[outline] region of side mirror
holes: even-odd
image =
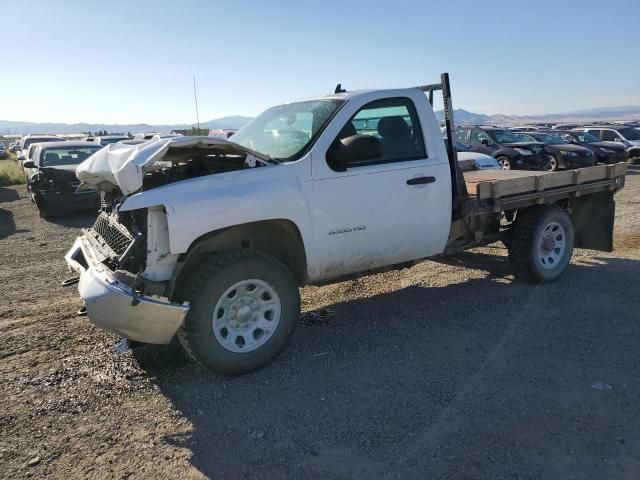
[[[36,168],[36,167],[35,163],[31,160],[27,160],[29,161],[24,162],[23,167],[26,169],[32,169]]]
[[[489,139],[486,138],[481,140],[481,144],[486,146],[490,146],[492,143],[490,139]]]
[[[620,142],[620,143],[624,141],[619,137],[616,137],[614,141],[616,142]]]
[[[345,172],[348,164],[363,162],[381,157],[382,153],[380,141],[375,137],[368,135],[353,135],[337,142],[337,148],[333,148],[327,152],[327,163],[334,171],[341,172]]]

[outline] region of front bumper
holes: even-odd
[[[517,155],[514,160],[516,170],[517,169],[523,170],[527,170],[542,171],[547,170],[548,163],[548,159],[544,156],[539,154],[527,156],[523,155]]]
[[[67,192],[50,192],[32,187],[31,188],[34,193],[34,199],[39,208],[56,213],[62,213],[93,208],[98,208],[100,199],[99,194],[95,191]]]
[[[583,157],[579,156],[577,157],[566,155],[562,155],[562,161],[564,164],[563,166],[568,169],[573,169],[590,167],[596,165],[596,159],[594,156],[588,157]]]
[[[609,153],[603,153],[598,156],[598,161],[607,164],[612,164],[622,162],[626,162],[629,157],[628,153],[625,151],[619,151],[621,152]]]
[[[189,310],[189,305],[173,303],[161,297],[139,295],[127,284],[117,280],[109,269],[97,260],[90,244],[86,237],[80,235],[64,258],[70,268],[80,274],[78,289],[86,308],[89,319],[98,326],[134,341],[156,344],[168,344],[182,324]]]

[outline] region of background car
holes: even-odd
[[[28,160],[24,164],[25,172],[27,172],[27,188],[38,208],[42,217],[47,218],[78,209],[91,208],[97,208],[99,203],[99,196],[96,190],[78,190],[80,183],[75,174],[76,166],[103,147],[99,144],[92,142],[83,142],[66,141],[57,143],[41,143],[36,145],[32,160]]]
[[[547,155],[543,149],[543,144],[539,142],[521,142],[513,133],[506,129],[492,126],[477,126],[461,126],[456,129],[456,139],[464,145],[469,151],[481,153],[495,157],[502,169],[541,170],[546,170],[548,162]]]
[[[544,143],[544,149],[548,154],[549,161],[548,166],[549,170],[554,171],[561,169],[570,169],[594,166],[597,162],[595,155],[590,149],[577,145],[566,142],[558,136],[542,132],[535,131],[524,133],[514,133],[519,140],[526,142],[537,141]]]
[[[85,141],[90,142],[98,143],[103,146],[105,146],[112,143],[116,143],[124,140],[128,140],[131,138],[126,135],[107,135],[103,136],[91,136],[86,138]]]
[[[582,131],[564,130],[553,130],[553,134],[557,135],[566,142],[582,146],[591,150],[594,154],[598,162],[608,164],[627,161],[628,154],[624,145],[610,142],[601,142],[599,139],[587,132]]]
[[[49,135],[28,135],[21,138],[19,149],[19,158],[18,158],[21,162],[25,160],[27,155],[29,146],[33,143],[60,142],[65,139],[57,136]]]
[[[593,135],[603,142],[616,142],[625,146],[628,153],[630,162],[636,162],[640,161],[640,131],[633,127],[628,125],[594,125],[577,128],[576,130],[585,131]]]
[[[6,158],[6,148],[4,144],[2,143],[0,143],[0,159],[2,159]]]

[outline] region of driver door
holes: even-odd
[[[325,279],[422,258],[441,252],[446,242],[450,225],[451,203],[450,179],[444,143],[438,134],[439,149],[434,147],[429,157],[425,144],[426,132],[440,132],[433,116],[433,128],[423,130],[420,120],[426,117],[418,114],[418,108],[427,108],[407,97],[398,97],[370,101],[353,113],[343,111],[332,123],[333,129],[327,148],[314,150],[323,153],[322,158],[314,154],[312,191],[314,234],[320,258],[317,271],[311,274],[316,279]],[[354,135],[374,137],[381,144],[381,156],[374,159],[351,159],[345,166],[345,171],[336,171],[329,167],[326,158],[327,151],[343,140]]]

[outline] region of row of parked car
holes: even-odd
[[[574,125],[554,128],[541,126],[512,127],[508,128],[485,125],[468,125],[457,127],[455,134],[456,148],[458,152],[470,152],[486,155],[495,159],[498,167],[503,169],[544,170],[572,169],[593,166],[599,163],[608,164],[627,161],[634,162],[640,161],[640,130],[632,125],[608,124],[581,126]]]
[[[546,170],[571,169],[628,161],[640,161],[640,127],[626,124],[552,125],[547,124],[508,128],[484,125],[460,125],[455,132],[455,146],[463,169],[503,169]],[[86,138],[82,141],[69,141],[54,135],[27,135],[17,144],[9,147],[19,153],[19,160],[23,168],[28,191],[43,218],[84,207],[95,208],[99,200],[95,190],[82,190],[75,174],[76,166],[94,153],[109,144],[139,144],[154,138],[163,138],[176,135],[160,135],[151,133],[134,137],[123,135],[112,135]],[[229,133],[225,131],[221,137],[228,138]],[[4,145],[0,145],[0,150],[4,153]]]
[[[134,137],[124,135],[90,136],[81,141],[69,141],[56,135],[27,135],[17,144],[18,160],[23,169],[28,193],[38,208],[41,216],[47,218],[77,210],[98,208],[99,196],[95,189],[82,189],[75,173],[77,166],[94,153],[110,144],[135,144],[142,143],[154,138],[162,138],[175,135],[162,135],[151,133]]]

